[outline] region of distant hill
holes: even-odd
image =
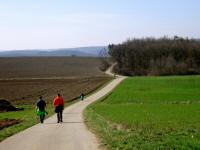
[[[18,50],[4,51],[0,51],[0,57],[26,57],[43,56],[77,56],[88,57],[86,56],[96,57],[100,54],[98,53],[103,49],[108,47],[104,46],[98,46],[96,47],[87,47],[71,48],[53,49],[49,49],[41,50],[37,49],[33,50]]]

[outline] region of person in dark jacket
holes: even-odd
[[[83,93],[82,93],[80,97],[81,101],[83,101],[85,96]]]
[[[45,111],[46,106],[46,102],[42,99],[42,95],[41,97],[40,95],[39,100],[37,103],[37,107],[36,105],[37,109],[37,113],[40,117],[40,122],[43,123],[44,122],[45,114],[47,114],[46,109]]]

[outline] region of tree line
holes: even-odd
[[[174,38],[170,38],[166,37],[155,39],[157,38],[147,38],[137,39],[137,38],[125,41],[121,44],[115,45],[112,44],[108,46],[109,51],[108,52],[113,59],[118,63],[114,68],[115,72],[125,75],[133,76],[137,75],[177,75],[196,74],[200,74],[200,40],[195,39],[191,39],[174,36]]]

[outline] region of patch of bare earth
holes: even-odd
[[[4,120],[0,120],[0,130],[1,130],[6,127],[12,126],[21,122],[21,120],[11,119],[6,119]]]

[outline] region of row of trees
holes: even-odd
[[[174,38],[169,38],[165,37],[157,39],[153,38],[136,39],[128,40],[122,44],[116,45],[109,45],[109,53],[113,59],[117,62],[117,64],[114,69],[118,73],[131,76],[136,75],[168,75],[191,74],[200,74],[200,41],[195,39],[186,39],[175,36]]]

